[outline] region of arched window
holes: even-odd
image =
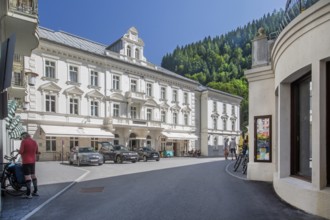
[[[130,57],[131,57],[131,47],[129,46],[127,46],[127,56]]]

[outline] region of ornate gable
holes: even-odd
[[[86,97],[94,99],[103,99],[104,97],[104,95],[103,94],[96,90],[93,90],[89,92],[86,94]]]
[[[84,91],[82,90],[76,86],[73,86],[65,90],[64,91],[63,93],[67,95],[79,96],[83,95]]]
[[[157,107],[159,106],[156,101],[152,99],[148,99],[145,104],[146,105],[150,106]]]
[[[58,93],[63,89],[57,85],[53,82],[49,82],[49,83],[44,84],[39,87],[38,90],[42,92],[42,93],[45,92],[51,92]]]
[[[120,93],[113,93],[110,95],[110,99],[113,100],[124,101],[125,99],[125,97]]]
[[[172,106],[171,106],[170,110],[173,112],[179,112],[181,108],[180,107],[180,106],[176,104]]]

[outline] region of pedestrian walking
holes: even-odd
[[[236,160],[237,159],[236,148],[237,144],[236,143],[235,138],[232,138],[231,142],[230,143],[230,152],[232,157],[232,161],[233,159],[234,155]]]
[[[24,198],[32,199],[32,196],[39,196],[38,192],[37,179],[35,172],[36,155],[39,154],[38,147],[36,141],[32,139],[28,132],[23,132],[21,135],[22,142],[21,143],[19,151],[19,154],[21,154],[22,162],[22,167],[26,185],[27,189],[26,195],[24,195]],[[32,182],[34,190],[31,194],[31,182]]]
[[[229,139],[227,138],[225,138],[224,143],[223,152],[224,150],[224,154],[226,161],[228,159],[229,151]]]

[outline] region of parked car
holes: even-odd
[[[114,161],[114,163],[123,163],[123,161],[130,161],[134,163],[138,160],[138,156],[137,152],[132,151],[128,150],[128,148],[122,145],[114,145],[110,142],[98,142],[101,146],[99,149],[99,153],[103,155],[103,160],[104,164],[106,161]]]
[[[104,160],[103,161],[103,157],[100,153],[96,152],[95,152],[94,148],[88,146],[86,147],[76,147],[72,148],[71,152],[70,152],[68,160],[70,165],[75,164],[79,165],[77,166],[84,165],[102,165]]]
[[[158,152],[148,147],[142,147],[138,149],[137,152],[139,156],[139,160],[142,160],[146,162],[148,160],[154,160],[158,161],[160,160],[160,156]]]

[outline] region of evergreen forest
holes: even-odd
[[[161,63],[161,66],[178,74],[197,81],[203,85],[239,96],[243,97],[241,104],[241,130],[245,132],[248,124],[248,84],[244,75],[244,71],[251,68],[252,61],[251,54],[251,42],[257,34],[259,28],[263,27],[267,36],[271,37],[279,28],[284,12],[283,10],[278,11],[274,10],[273,13],[268,13],[258,20],[254,20],[245,25],[227,33],[212,38],[209,36],[198,42],[176,48],[173,52],[164,56]]]

